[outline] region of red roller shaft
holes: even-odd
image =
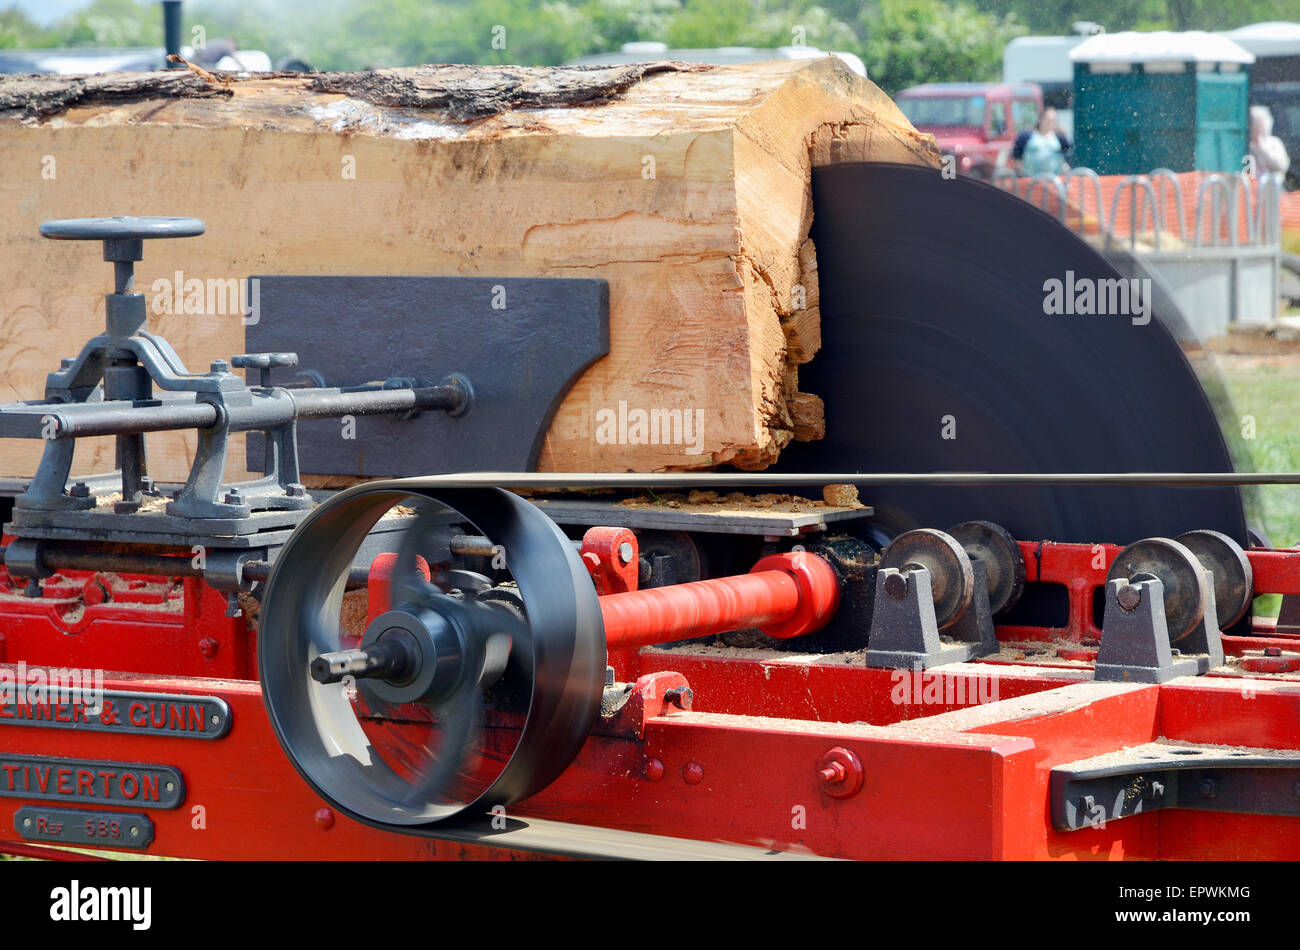
[[[771,636],[785,638],[811,632],[825,625],[835,613],[839,599],[838,579],[827,561],[817,555],[802,552],[767,556],[759,561],[749,574],[606,595],[599,598],[608,650],[635,648],[669,641],[706,636],[731,630],[757,627]]]

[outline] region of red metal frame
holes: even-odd
[[[513,814],[708,840],[724,840],[852,858],[1300,858],[1300,838],[1291,819],[1185,811],[1154,812],[1067,834],[1051,828],[1047,782],[1053,766],[1163,737],[1212,744],[1300,749],[1300,675],[1184,678],[1162,686],[1093,683],[1088,665],[1063,663],[1047,650],[1039,660],[963,663],[922,672],[869,669],[859,655],[814,656],[794,652],[681,646],[620,652],[619,679],[637,684],[620,716],[601,725],[566,772],[548,789],[508,810]],[[514,857],[513,852],[378,831],[335,812],[296,774],[270,729],[249,659],[252,640],[243,619],[225,617],[225,600],[196,582],[158,588],[158,603],[127,603],[133,579],[99,578],[124,596],[84,606],[83,625],[69,631],[71,589],[85,590],[90,577],[66,576],[47,583],[47,597],[35,599],[0,585],[0,628],[7,651],[0,673],[15,678],[18,664],[138,668],[106,676],[104,688],[220,698],[230,705],[231,731],[219,739],[42,728],[10,721],[0,725],[0,753],[174,765],[184,775],[186,797],[178,809],[149,811],[157,835],[147,853],[206,858],[400,859]],[[1118,547],[1079,545],[1022,543],[1031,579],[1065,583],[1071,592],[1071,624],[1060,630],[1002,627],[1004,641],[1084,640],[1093,636],[1090,601]],[[1251,551],[1258,592],[1300,593],[1300,551]],[[14,835],[10,815],[24,804],[63,805],[4,796],[0,800],[0,850],[41,848]],[[1295,647],[1297,637],[1228,637],[1224,647],[1234,655],[1278,641]],[[827,779],[828,762],[848,763],[844,783]],[[852,757],[861,765],[861,786],[852,792]],[[219,641],[211,657],[197,647],[206,637]]]

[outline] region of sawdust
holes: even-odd
[[[1177,754],[1176,749],[1192,749],[1203,750],[1214,755],[1234,757],[1254,756],[1267,758],[1292,759],[1300,754],[1300,750],[1281,749],[1182,741],[1161,736],[1150,742],[1129,746],[1067,764],[1074,769],[1083,766],[1097,768],[1135,764],[1145,758],[1150,758],[1153,762],[1162,761]],[[1188,755],[1188,761],[1194,761],[1195,757]]]
[[[828,486],[824,492],[829,492],[837,499],[852,502],[845,504],[833,504],[824,499],[812,499],[787,493],[764,493],[751,495],[736,491],[723,495],[718,492],[698,490],[686,492],[647,493],[624,499],[618,503],[622,507],[639,510],[690,508],[693,512],[748,516],[761,516],[771,513],[797,513],[866,508],[856,497],[856,488],[851,495],[840,490],[854,486]]]

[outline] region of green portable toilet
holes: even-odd
[[[1089,38],[1069,52],[1074,71],[1074,164],[1104,174],[1142,174],[1163,166],[1177,172],[1199,170],[1231,172],[1240,170],[1248,149],[1248,81],[1253,55],[1224,36],[1201,32],[1161,32],[1101,34]]]

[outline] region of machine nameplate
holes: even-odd
[[[179,770],[173,766],[19,755],[0,753],[0,796],[34,799],[85,802],[163,809],[176,808],[185,798],[185,786]]]
[[[26,840],[33,841],[106,847],[144,849],[152,842],[154,835],[154,824],[146,815],[138,813],[115,812],[29,806],[24,806],[15,813],[14,826],[17,833]]]
[[[106,690],[77,695],[77,690],[63,690],[53,687],[38,691],[20,684],[9,689],[0,689],[0,726],[8,725],[204,739],[220,738],[228,733],[231,723],[230,708],[224,700],[212,696]]]

